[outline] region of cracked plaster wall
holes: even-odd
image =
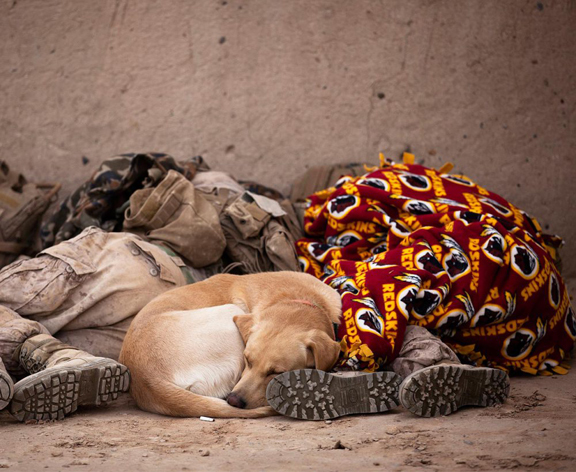
[[[376,162],[379,150],[394,159],[408,147],[426,164],[434,167],[451,160],[460,171],[537,217],[549,229],[568,240],[564,253],[566,276],[576,276],[576,214],[573,191],[576,174],[576,83],[576,4],[575,0],[485,1],[238,0],[198,1],[172,0],[1,0],[0,9],[0,156],[32,179],[60,180],[68,191],[83,181],[102,159],[127,151],[165,151],[179,158],[201,153],[212,167],[287,190],[290,182],[312,164],[354,161]]]

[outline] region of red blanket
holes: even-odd
[[[334,187],[309,196],[304,223],[308,237],[297,242],[299,260],[303,270],[319,278],[339,291],[343,301],[343,317],[338,332],[342,346],[341,366],[372,371],[382,368],[398,355],[407,323],[424,326],[439,336],[458,353],[476,364],[537,374],[566,373],[565,356],[572,348],[576,337],[576,322],[565,285],[555,265],[560,238],[543,234],[537,221],[499,196],[479,186],[464,176],[451,175],[413,163],[413,155],[405,154],[404,164],[391,165],[381,157],[382,165],[359,177],[342,177]]]

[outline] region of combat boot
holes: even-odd
[[[94,406],[103,405],[117,398],[119,393],[128,391],[130,380],[128,368],[112,359],[96,357],[65,344],[47,334],[40,334],[27,339],[15,353],[19,358],[20,364],[30,375],[15,384],[13,397],[9,407],[10,412],[18,421],[60,419],[76,411],[79,406]]]
[[[402,406],[417,416],[428,417],[444,416],[452,413],[464,406],[479,406],[484,407],[504,403],[509,393],[510,388],[509,377],[505,371],[493,368],[479,367],[448,362],[430,366],[414,372],[406,377],[401,384],[399,396]]]
[[[11,400],[13,396],[14,390],[14,385],[11,378],[6,369],[1,358],[0,359],[0,410],[2,410],[8,405]]]
[[[376,372],[372,373],[356,372],[345,372],[329,373],[314,369],[302,369],[284,373],[274,377],[267,387],[266,396],[269,405],[280,414],[300,419],[311,420],[325,420],[347,415],[356,414],[381,413],[392,409],[399,405],[398,393],[401,377],[393,372]]]

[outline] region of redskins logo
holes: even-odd
[[[317,242],[312,242],[308,244],[307,250],[317,261],[323,262],[329,252],[332,248],[330,245]]]
[[[471,187],[475,185],[471,180],[464,176],[460,175],[442,174],[441,177],[446,180],[448,180],[455,183],[466,186]]]
[[[551,306],[555,309],[557,309],[560,303],[560,286],[557,278],[553,270],[550,275],[549,284],[549,302]]]
[[[435,203],[442,204],[464,208],[467,208],[467,205],[464,204],[451,199],[446,198],[442,197],[438,197],[431,200],[431,201]]]
[[[480,222],[485,219],[485,215],[477,213],[470,211],[456,211],[454,214],[455,219],[463,222],[467,226],[472,223]]]
[[[341,276],[336,278],[329,282],[330,286],[336,289],[339,289],[342,293],[347,292],[357,295],[359,293],[359,289],[356,284],[352,277],[345,276]]]
[[[376,314],[373,309],[367,308],[360,308],[356,313],[355,317],[358,328],[363,331],[372,333],[380,337],[383,337],[383,320],[379,317]]]
[[[343,247],[361,240],[362,238],[360,234],[353,230],[349,230],[341,233],[338,237],[336,243],[338,246]]]
[[[353,177],[346,175],[338,179],[334,185],[335,188],[339,188],[343,186],[345,183],[353,180]]]
[[[453,330],[460,326],[464,324],[469,320],[466,312],[461,309],[454,309],[445,314],[436,324],[436,329],[441,329],[449,331]]]
[[[536,338],[534,342],[533,341],[533,345],[537,345],[540,340],[545,336],[547,327],[547,321],[543,322],[541,318],[537,318],[536,332]]]
[[[474,316],[475,312],[475,308],[474,308],[470,294],[466,291],[464,291],[464,293],[456,296],[457,299],[462,302],[466,311],[467,315],[467,320],[469,320]]]
[[[423,250],[416,255],[415,260],[415,264],[418,269],[425,270],[435,275],[437,275],[444,271],[442,264],[438,260],[434,255],[431,250]]]
[[[403,223],[399,221],[392,219],[388,215],[384,215],[384,220],[385,224],[389,226],[390,232],[399,238],[403,239],[411,234],[410,229]]]
[[[527,356],[531,350],[536,337],[533,332],[524,328],[522,328],[509,336],[505,341],[501,352],[504,357],[509,360],[520,360]]]
[[[382,242],[383,243],[378,244],[370,249],[370,252],[373,254],[379,254],[387,251],[387,245],[386,241]]]
[[[458,242],[454,239],[451,237],[445,234],[441,234],[441,244],[445,246],[446,248],[450,249],[454,249],[459,251],[462,252],[462,248]]]
[[[449,253],[444,256],[442,264],[444,268],[448,274],[451,280],[454,281],[467,274],[471,271],[471,266],[470,262],[465,254],[455,249],[450,249]]]
[[[416,296],[413,301],[413,305],[411,315],[419,319],[423,318],[434,311],[440,303],[441,299],[441,294],[436,290],[433,289],[429,290],[423,290],[419,292]]]
[[[328,207],[329,214],[333,217],[337,219],[341,219],[345,217],[349,212],[360,205],[360,198],[354,195],[347,195],[341,195],[336,197],[329,202]]]
[[[324,269],[321,280],[325,281],[328,278],[332,276],[336,273],[332,266],[329,264],[324,267]]]
[[[531,249],[526,246],[514,245],[511,250],[511,266],[513,270],[526,280],[530,280],[535,277],[539,270],[539,264],[537,256]]]
[[[410,285],[400,290],[397,296],[396,303],[399,310],[408,321],[410,309],[409,309],[412,305],[416,296],[418,293],[418,286],[414,285]]]
[[[492,199],[485,197],[481,197],[480,196],[479,201],[491,207],[497,211],[497,212],[506,217],[508,217],[512,215],[513,214],[512,210],[506,207]]]
[[[390,264],[386,263],[383,259],[379,258],[375,258],[371,261],[368,261],[368,265],[369,269],[384,269],[392,267],[396,267],[396,265],[394,264]]]
[[[486,304],[480,308],[473,318],[472,317],[471,327],[485,326],[501,322],[505,317],[506,313],[504,309],[498,305],[494,304]]]
[[[507,291],[505,291],[505,296],[507,304],[506,315],[505,313],[505,318],[507,318],[512,315],[515,311],[516,307],[516,294],[512,294],[511,292]]]
[[[570,337],[574,340],[576,340],[576,321],[572,307],[568,307],[565,317],[565,328]]]
[[[407,200],[402,207],[403,210],[409,213],[417,215],[433,214],[436,212],[433,204],[429,202],[418,200]]]
[[[390,189],[390,185],[386,180],[378,178],[368,177],[370,178],[363,178],[359,179],[356,183],[358,185],[365,185],[370,186],[374,188],[388,192]]]
[[[501,265],[504,263],[504,255],[507,248],[507,244],[503,236],[498,233],[492,235],[482,246],[481,248],[485,256],[491,260]]]
[[[538,369],[540,371],[548,371],[553,372],[553,369],[559,365],[559,362],[553,359],[545,359],[540,365]]]
[[[298,263],[300,268],[302,272],[307,272],[310,266],[310,263],[307,258],[303,257],[304,256],[299,256],[298,259]]]
[[[416,191],[428,191],[433,187],[429,178],[425,176],[406,172],[401,174],[398,176],[401,181],[405,185],[409,188]]]

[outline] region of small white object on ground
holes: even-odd
[[[201,415],[199,419],[202,421],[213,422],[214,422],[214,419],[210,417],[202,416]]]

